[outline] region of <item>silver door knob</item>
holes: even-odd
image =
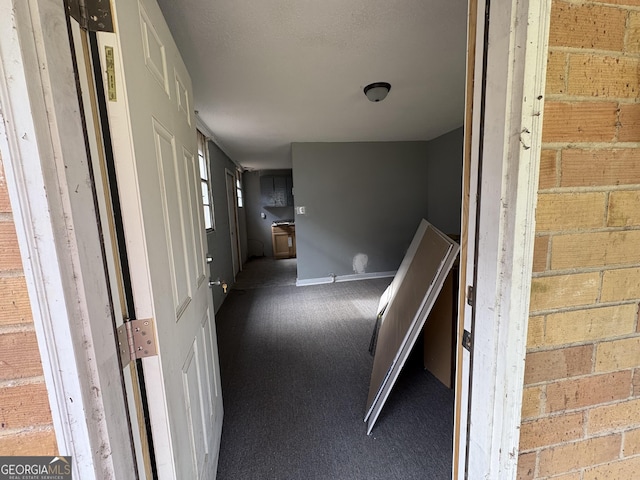
[[[227,294],[228,287],[227,283],[223,281],[222,282],[219,278],[215,280],[210,279],[208,283],[210,288],[213,288],[213,286],[221,286],[223,290],[223,293]]]

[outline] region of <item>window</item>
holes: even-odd
[[[241,175],[242,175],[240,171],[236,171],[236,188],[237,204],[239,208],[243,207],[243,192],[242,188]]]
[[[208,230],[215,229],[213,199],[210,183],[210,179],[208,155],[206,145],[206,138],[202,133],[198,131],[198,153],[200,176],[201,189],[203,210],[205,227]]]

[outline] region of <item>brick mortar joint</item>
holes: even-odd
[[[618,265],[591,267],[582,267],[575,269],[568,269],[548,270],[532,273],[532,278],[549,278],[573,275],[598,273],[602,272],[603,273],[613,271],[635,269],[640,268],[640,263],[634,264]],[[551,235],[544,234],[540,237],[546,237]],[[627,300],[631,301],[632,299]]]
[[[565,187],[551,187],[547,189],[539,189],[537,194],[570,194],[593,193],[603,193],[626,192],[640,192],[640,184],[630,184],[628,185],[604,186]],[[543,235],[542,230],[540,233],[536,230],[536,235]],[[610,228],[626,228],[624,227],[607,227]]]
[[[637,97],[619,96],[621,97],[609,96],[603,96],[583,95],[571,94],[564,92],[566,93],[545,93],[545,102],[556,103],[587,104],[585,103],[596,104],[618,104],[619,106],[640,105],[640,101]]]
[[[543,141],[541,145],[541,149],[566,150],[578,150],[601,151],[606,151],[635,150],[640,146],[640,142],[619,142],[615,141],[607,142],[555,142]],[[630,185],[640,185],[640,184],[627,184]]]
[[[611,233],[634,232],[640,232],[640,225],[627,225],[623,226],[611,226],[593,227],[586,229],[569,229],[549,231],[556,234],[576,234]],[[607,193],[605,192],[587,192],[590,193]],[[539,230],[540,233],[546,233],[546,231]]]
[[[580,380],[587,379],[593,377],[600,377],[609,376],[613,374],[625,372],[629,371],[633,377],[633,371],[639,367],[639,366],[624,368],[625,369],[614,370],[607,372],[591,372],[584,374],[550,380],[528,384],[527,383],[523,384],[525,388],[532,387],[540,387]],[[582,410],[590,407],[580,407],[573,410]],[[626,399],[620,399],[612,402],[617,403]],[[631,394],[627,399],[635,398]],[[543,416],[549,416],[547,413]]]
[[[38,376],[16,379],[0,380],[0,390],[7,389],[15,388],[24,386],[45,384],[45,380],[43,374]]]
[[[624,50],[613,50],[590,48],[585,48],[562,45],[549,45],[549,52],[559,53],[563,53],[571,55],[591,56],[608,57],[616,59],[624,58],[629,59],[640,60],[640,52],[636,52]],[[633,9],[637,12],[640,11],[640,9]],[[623,45],[623,49],[627,46],[626,45]]]
[[[595,440],[611,436],[621,436],[630,431],[638,430],[632,427],[626,430],[621,430],[601,432],[594,435],[588,435],[574,439],[552,444],[544,445],[530,449],[523,450],[519,450],[518,455],[535,453],[539,455],[541,453],[547,450],[551,450],[556,448],[580,443],[591,440]],[[612,462],[640,456],[640,453],[635,455],[615,459],[603,462],[599,464],[589,465],[583,467],[579,467],[579,470],[592,467],[592,466],[608,464]],[[530,422],[522,422],[526,424]]]
[[[616,405],[635,400],[639,400],[635,397],[630,396],[623,398],[614,400],[607,402],[602,402],[582,407],[561,410],[554,412],[547,412],[535,417],[528,417],[527,419],[523,419],[523,423],[529,423],[532,421],[541,420],[551,418],[557,413],[568,415],[582,413],[587,414],[593,410],[598,408],[609,407],[615,407]],[[604,432],[613,434],[622,433],[631,430],[637,430],[637,424],[633,424],[614,430],[607,430]],[[591,439],[592,435],[585,434],[585,439]]]
[[[0,325],[0,336],[9,335],[20,333],[30,333],[35,332],[35,327],[33,323],[16,323],[18,324],[4,325]]]
[[[14,429],[8,429],[0,430],[0,440],[4,437],[11,437],[29,434],[30,433],[42,433],[55,432],[53,424],[48,424],[44,425],[35,425],[27,427]]]
[[[562,3],[575,5],[580,6],[586,5],[591,6],[606,6],[611,7],[622,10],[629,10],[640,11],[640,6],[625,5],[621,5],[616,3],[610,3],[605,1],[571,0],[554,0],[554,3]]]
[[[11,269],[7,270],[0,270],[0,279],[5,278],[14,278],[25,277],[24,270],[20,269]]]
[[[530,354],[550,352],[569,349],[579,347],[585,347],[587,346],[596,347],[601,344],[638,338],[640,337],[640,332],[635,332],[625,336],[608,339],[603,339],[595,341],[580,343],[575,342],[571,344],[547,345],[532,347],[527,347],[526,354]],[[629,367],[629,368],[638,370],[640,376],[640,365],[633,367]],[[595,347],[594,349],[593,355],[595,355]],[[591,359],[595,362],[595,358]],[[572,377],[564,377],[567,378],[574,378]]]
[[[579,311],[593,310],[603,308],[632,305],[637,305],[640,299],[631,299],[633,300],[628,300],[612,302],[596,303],[563,307],[559,307],[554,309],[538,310],[537,311],[531,310],[530,312],[530,316],[545,316],[560,313],[569,313]],[[635,332],[633,336],[640,336],[640,332]]]
[[[597,233],[612,233],[636,231],[640,231],[640,225],[635,225],[631,226],[612,226],[594,227],[587,229],[581,229],[577,228],[573,229],[553,230],[536,229],[536,233],[554,236],[567,235],[585,235]],[[594,192],[597,193],[606,193],[604,192]]]

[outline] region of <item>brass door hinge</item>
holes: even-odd
[[[471,334],[466,328],[463,332],[462,345],[464,348],[470,352],[472,352],[472,341]]]
[[[132,361],[140,358],[144,358],[157,355],[157,347],[155,335],[155,327],[153,319],[140,319],[136,320],[125,321],[117,330],[118,336],[118,346],[123,369]]]
[[[101,31],[108,32],[114,32],[113,20],[111,6],[111,0],[65,0],[65,5],[67,14],[76,20],[82,29],[95,32]]]
[[[467,285],[467,291],[466,300],[468,305],[470,306],[474,306],[475,300],[475,293],[474,286],[469,285],[468,287]]]

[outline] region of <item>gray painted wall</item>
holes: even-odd
[[[271,230],[271,225],[274,220],[294,219],[294,207],[263,207],[261,203],[260,178],[263,175],[291,174],[291,169],[288,170],[272,170],[245,172],[243,177],[245,190],[246,206],[247,253],[249,257],[273,257]],[[260,218],[263,212],[266,218]]]
[[[427,145],[427,220],[446,234],[460,234],[460,225],[462,190],[462,168],[464,135],[461,127],[426,143]]]
[[[215,279],[219,278],[230,286],[234,283],[229,219],[226,186],[226,169],[235,172],[236,166],[219,147],[212,142],[208,141],[211,181],[216,229],[207,233],[208,252],[213,256],[213,262],[210,267],[210,278]],[[246,258],[246,249],[247,241],[245,208],[238,208],[238,223],[243,263]],[[221,287],[216,286],[212,288],[215,312],[219,309],[225,297]]]
[[[359,273],[385,272],[397,269],[421,219],[427,214],[427,191],[424,185],[427,174],[427,142],[369,142],[365,143],[298,143],[292,145],[293,171],[297,207],[305,206],[306,215],[296,215],[296,226],[298,269],[298,280],[303,280],[355,274],[353,262],[357,254],[368,256],[368,264]]]
[[[430,142],[307,143],[292,144],[293,176],[296,207],[304,206],[307,214],[295,216],[298,264],[298,280],[323,279],[333,274],[339,276],[361,273],[370,274],[397,270],[421,219],[425,218],[447,233],[459,233],[461,194],[462,135],[458,130]],[[365,269],[355,267],[354,261],[359,253],[366,255],[368,259]]]

